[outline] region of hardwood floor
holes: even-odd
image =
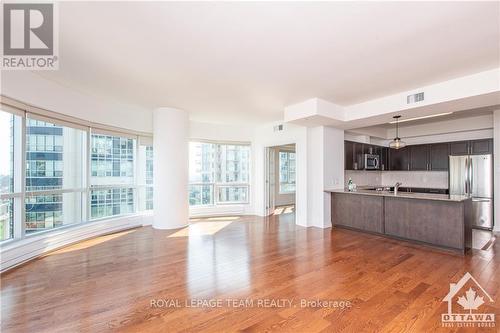
[[[465,257],[387,238],[339,229],[302,228],[294,225],[294,213],[267,218],[251,217],[235,217],[195,220],[189,229],[165,231],[145,227],[86,241],[60,250],[1,275],[1,332],[99,332],[103,331],[136,332],[223,332],[232,331],[261,332],[265,331],[302,332],[477,332],[477,328],[441,328],[441,314],[446,312],[448,306],[441,300],[448,294],[450,281],[456,283],[466,272],[470,272],[491,296],[496,303],[487,302],[479,309],[500,315],[500,246],[498,242],[485,240],[484,234],[478,237],[480,248]],[[186,307],[185,300],[201,301],[205,299],[215,299],[226,303],[228,299],[247,300],[248,307],[232,307],[223,302],[223,307]],[[329,308],[301,306],[301,299],[312,300],[350,301],[351,308],[343,308],[337,302]],[[180,307],[161,307],[163,300],[178,300]],[[274,307],[259,307],[257,303],[266,299],[276,302]],[[277,308],[279,300],[293,302]],[[487,328],[480,332],[495,332],[499,328]]]

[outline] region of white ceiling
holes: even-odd
[[[281,2],[240,3],[108,2],[60,2],[60,71],[42,71],[43,76],[83,92],[149,108],[164,106],[176,107],[189,111],[193,120],[229,123],[254,123],[282,119],[284,106],[319,96],[343,106],[494,68],[500,67],[500,2],[442,2],[438,3],[394,2],[323,2],[319,3]]]

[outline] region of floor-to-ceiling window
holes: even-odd
[[[190,142],[189,149],[189,180],[190,184],[189,189],[189,204],[192,206],[202,206],[224,204],[249,203],[250,153],[250,146],[246,144],[213,143],[201,142]]]
[[[85,156],[86,131],[35,118],[27,117],[26,122],[26,167],[25,232],[28,234],[55,228],[65,225],[79,223],[85,219],[82,198],[84,196]]]
[[[102,218],[133,213],[153,209],[153,149],[151,137],[124,132],[107,131],[106,126],[92,127],[90,123],[45,110],[35,108],[2,97],[0,119],[0,241],[15,240],[67,226],[74,225]]]
[[[138,191],[139,209],[140,211],[151,210],[153,209],[153,197],[154,193],[153,184],[153,148],[152,143],[148,139],[146,143],[139,139],[139,150],[138,148],[139,160],[140,162],[138,166]]]
[[[20,123],[20,117],[4,111],[0,111],[0,193],[1,197],[0,202],[0,241],[10,239],[14,237],[14,203],[15,199],[14,180],[14,143],[15,123]]]
[[[91,189],[91,218],[96,219],[106,217],[131,213],[135,211],[135,165],[136,139],[129,137],[101,134],[92,134],[91,139],[91,175],[90,179]]]

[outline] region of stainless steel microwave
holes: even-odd
[[[369,154],[363,154],[363,165],[365,170],[376,170],[380,169],[380,160],[379,155]]]

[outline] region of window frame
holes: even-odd
[[[241,146],[248,147],[248,164],[247,168],[248,178],[247,182],[225,182],[219,181],[216,169],[211,170],[211,182],[193,182],[189,181],[188,186],[210,186],[212,195],[212,203],[195,205],[189,205],[190,209],[222,206],[241,205],[248,205],[251,201],[251,190],[252,166],[251,162],[252,150],[251,142],[212,141],[191,139],[189,143],[209,144],[223,146]],[[243,187],[247,189],[247,193],[246,200],[238,201],[219,201],[219,192],[222,188],[226,188],[228,187],[237,187],[235,188]],[[221,164],[220,155],[210,162],[216,165]]]
[[[1,99],[0,110],[14,116],[15,122],[13,130],[13,172],[12,176],[14,185],[11,192],[0,193],[0,200],[13,200],[13,237],[0,241],[0,247],[17,241],[64,229],[100,221],[139,213],[137,190],[143,184],[138,184],[137,169],[139,163],[146,162],[139,160],[139,142],[150,142],[152,147],[152,137],[150,133],[136,132],[89,122],[84,120],[42,109],[0,95]],[[86,139],[82,140],[82,150],[84,154],[82,161],[81,187],[41,190],[26,190],[27,168],[27,138],[28,118],[37,121],[48,122],[57,126],[67,127],[84,131]],[[91,186],[91,163],[92,159],[91,148],[91,139],[94,132],[101,134],[131,138],[135,140],[134,157],[133,161],[134,175],[132,184],[108,185]],[[58,227],[42,230],[26,235],[26,224],[27,220],[26,211],[26,200],[30,197],[50,195],[62,195],[66,193],[79,193],[81,197],[81,218],[79,222],[64,224]],[[134,203],[133,212],[99,218],[91,220],[91,190],[111,188],[132,188],[134,192]],[[53,150],[47,152],[56,152],[57,143],[54,139],[51,145]],[[35,142],[29,142],[37,148],[38,134],[32,134],[36,135]],[[46,135],[42,135],[44,139],[44,152],[47,148]],[[153,187],[153,184],[147,184],[147,187]],[[49,178],[57,177],[54,175]]]
[[[138,197],[138,189],[139,187],[137,174],[139,154],[139,140],[138,136],[120,132],[90,128],[89,145],[87,148],[88,160],[88,171],[89,175],[88,180],[88,198],[87,221],[92,222],[135,214],[139,212]],[[94,177],[98,178],[101,176],[92,176],[92,135],[108,137],[106,136],[117,137],[121,139],[130,139],[135,140],[135,147],[132,147],[133,151],[133,159],[132,163],[133,173],[132,182],[125,184],[92,184],[92,178]],[[122,213],[114,215],[102,216],[103,217],[92,218],[92,191],[109,190],[114,189],[132,189],[133,193],[133,199],[132,212]],[[107,175],[103,177],[108,177]]]

